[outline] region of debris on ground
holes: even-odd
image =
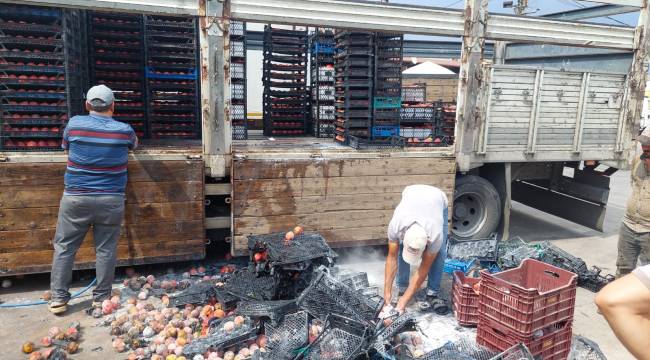
[[[446,266],[440,293],[432,297],[421,291],[416,294],[416,303],[403,315],[392,312],[379,314],[384,304],[379,287],[369,281],[367,273],[335,265],[337,255],[320,235],[296,227],[291,232],[249,237],[250,257],[247,265],[193,266],[179,273],[171,271],[161,275],[139,275],[132,269],[127,270],[127,278],[100,307],[88,309],[89,314],[98,318],[98,325],[106,328],[111,337],[112,350],[130,360],[221,360],[380,359],[449,359],[472,360],[507,359],[532,359],[529,349],[522,345],[489,349],[477,344],[478,298],[481,292],[480,280],[470,280],[482,270],[497,272],[529,257],[552,259],[558,263],[555,249],[548,245],[529,245],[518,239],[498,243],[495,237],[465,243],[452,241]],[[79,349],[80,328],[73,324],[67,329],[53,328],[39,341],[24,344],[23,351],[33,359],[67,359]],[[579,337],[574,340],[570,359],[604,359],[596,344]],[[579,262],[563,262],[573,266]],[[561,259],[569,259],[565,253]]]

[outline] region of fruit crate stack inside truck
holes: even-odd
[[[0,16],[0,150],[14,151],[47,151],[60,149],[63,130],[69,118],[83,111],[83,84],[87,74],[83,65],[82,38],[78,36],[82,32],[84,21],[81,11],[3,5],[3,10]]]

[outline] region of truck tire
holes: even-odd
[[[486,238],[496,230],[501,218],[501,202],[499,193],[493,185],[487,180],[481,177],[472,175],[457,178],[454,194],[454,199],[452,211],[452,233],[455,238],[463,240]]]

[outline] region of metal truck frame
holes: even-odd
[[[305,173],[313,173],[315,183],[324,186],[326,198],[329,185],[320,183],[337,163],[341,174],[350,166],[357,182],[367,176],[384,176],[381,172],[369,174],[362,170],[364,161],[374,162],[397,174],[411,162],[430,167],[426,173],[411,178],[409,182],[426,182],[445,187],[454,201],[452,229],[460,237],[478,237],[499,228],[505,238],[508,234],[511,199],[601,230],[608,192],[609,175],[616,169],[625,169],[639,125],[646,81],[649,26],[647,0],[611,0],[598,2],[640,10],[639,22],[636,28],[578,22],[539,17],[522,17],[487,13],[487,0],[466,0],[462,10],[343,0],[23,0],[11,3],[167,15],[198,16],[200,25],[202,146],[194,151],[145,149],[131,158],[145,162],[176,161],[202,161],[206,177],[221,180],[204,182],[200,196],[230,195],[233,202],[231,216],[202,219],[205,229],[231,228],[232,253],[243,254],[246,235],[280,230],[293,221],[298,222],[310,217],[294,214],[302,205],[294,203],[277,213],[266,202],[253,212],[262,218],[243,218],[248,203],[276,197],[279,191],[256,198],[246,197],[253,186],[272,187],[264,182],[278,163],[285,177],[306,178]],[[229,48],[228,32],[230,18],[243,21],[462,37],[461,64],[457,103],[456,142],[455,147],[428,150],[412,149],[400,151],[344,151],[310,145],[307,150],[286,145],[269,148],[262,144],[233,143],[230,123]],[[504,46],[495,46],[495,61],[483,57],[486,40],[491,41],[611,49],[633,53],[632,65],[626,75],[589,72],[570,72],[538,67],[515,66],[502,63]],[[61,164],[65,162],[65,154],[0,152],[0,174],[9,179],[14,173],[7,167],[22,164]],[[365,225],[350,223],[346,232],[331,226],[334,247],[384,242],[384,229],[365,232],[357,238],[357,230]],[[375,229],[387,222],[385,214],[399,198],[391,195],[381,206],[380,221],[371,224]],[[135,260],[125,260],[120,264],[175,260],[173,254],[148,258],[146,254]],[[569,115],[547,116],[553,96],[564,105],[555,110]],[[45,270],[47,266],[28,266],[19,271],[7,266],[6,274]],[[508,117],[499,111],[508,106],[520,107]],[[201,258],[205,253],[195,252],[184,258]],[[328,163],[324,169],[316,169],[314,163]],[[341,216],[354,217],[349,209]],[[425,175],[439,178],[417,178]]]

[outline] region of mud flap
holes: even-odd
[[[603,231],[603,224],[609,192],[610,175],[617,170],[608,169],[603,171],[596,171],[594,167],[574,168],[572,176],[562,175],[563,165],[558,171],[554,171],[554,175],[551,179],[523,181],[512,181],[512,200],[516,201],[539,210],[565,219],[598,231]]]

